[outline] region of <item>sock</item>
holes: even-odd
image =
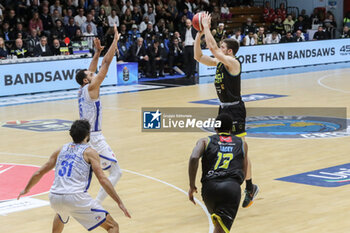
[[[254,191],[253,190],[253,188],[252,179],[248,179],[250,180],[246,180],[246,190],[250,192]]]
[[[120,167],[118,163],[114,162],[112,162],[111,166],[108,170],[109,174],[110,174],[108,178],[112,184],[114,187],[122,176],[122,172]],[[96,201],[98,201],[100,203],[104,202],[103,201],[107,196],[108,195],[105,190],[101,187],[98,194],[97,193]]]

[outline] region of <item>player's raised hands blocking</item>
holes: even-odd
[[[104,48],[104,46],[101,46],[101,43],[99,39],[98,38],[94,38],[94,46],[97,51],[101,52]]]
[[[117,43],[119,41],[120,35],[117,29],[117,27],[115,23],[114,25],[114,39]]]
[[[204,12],[203,14],[202,12],[202,22],[203,28],[209,28],[210,30],[211,22],[211,16],[208,12]]]

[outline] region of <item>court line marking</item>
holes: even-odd
[[[136,175],[149,179],[153,180],[166,185],[183,193],[187,196],[188,194],[186,191],[180,188],[165,181],[146,175],[133,171],[127,169],[123,169],[121,170],[135,175]],[[211,220],[211,217],[204,204],[199,200],[195,197],[194,198],[195,202],[202,208],[206,215],[208,219],[209,225],[209,233],[213,233],[214,231],[214,226]],[[38,155],[27,154],[19,153],[12,153],[0,152],[0,154],[29,157],[43,158],[48,159],[49,157],[42,156]],[[27,164],[15,164],[17,165],[23,165],[39,167],[41,166]],[[35,196],[40,195],[48,193],[47,191],[46,193],[36,194],[38,195],[32,195]],[[14,164],[16,163],[1,163],[4,164]]]
[[[318,84],[323,87],[327,89],[340,92],[345,93],[350,93],[350,91],[348,91],[340,89],[334,88],[322,83],[322,80],[329,77],[334,76],[332,75],[334,74],[330,75],[331,74],[323,76],[317,80]]]

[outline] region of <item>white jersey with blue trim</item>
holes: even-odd
[[[88,84],[79,89],[78,99],[79,103],[79,109],[80,119],[84,119],[88,120],[91,126],[91,131],[93,132],[97,131],[101,131],[102,113],[102,107],[99,98],[95,100],[92,100],[89,94],[88,89],[89,84]]]
[[[82,144],[68,143],[63,146],[57,158],[56,166],[55,171],[55,177],[54,182],[50,190],[51,193],[58,194],[70,194],[87,192],[90,185],[92,174],[92,170],[91,165],[86,162],[84,158],[84,151],[90,146],[87,144]]]

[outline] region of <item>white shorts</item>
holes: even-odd
[[[112,150],[108,144],[107,143],[104,137],[101,132],[91,132],[90,137],[90,141],[89,143],[93,149],[94,149],[98,152],[101,159],[101,168],[104,170],[106,170],[111,167],[111,163],[113,162],[117,162],[116,158]]]
[[[89,231],[94,229],[102,224],[106,220],[106,216],[108,213],[105,209],[87,193],[67,194],[56,194],[50,193],[49,196],[51,207],[55,210],[59,217],[61,221],[65,224],[69,221],[69,216],[71,216],[75,219]]]

